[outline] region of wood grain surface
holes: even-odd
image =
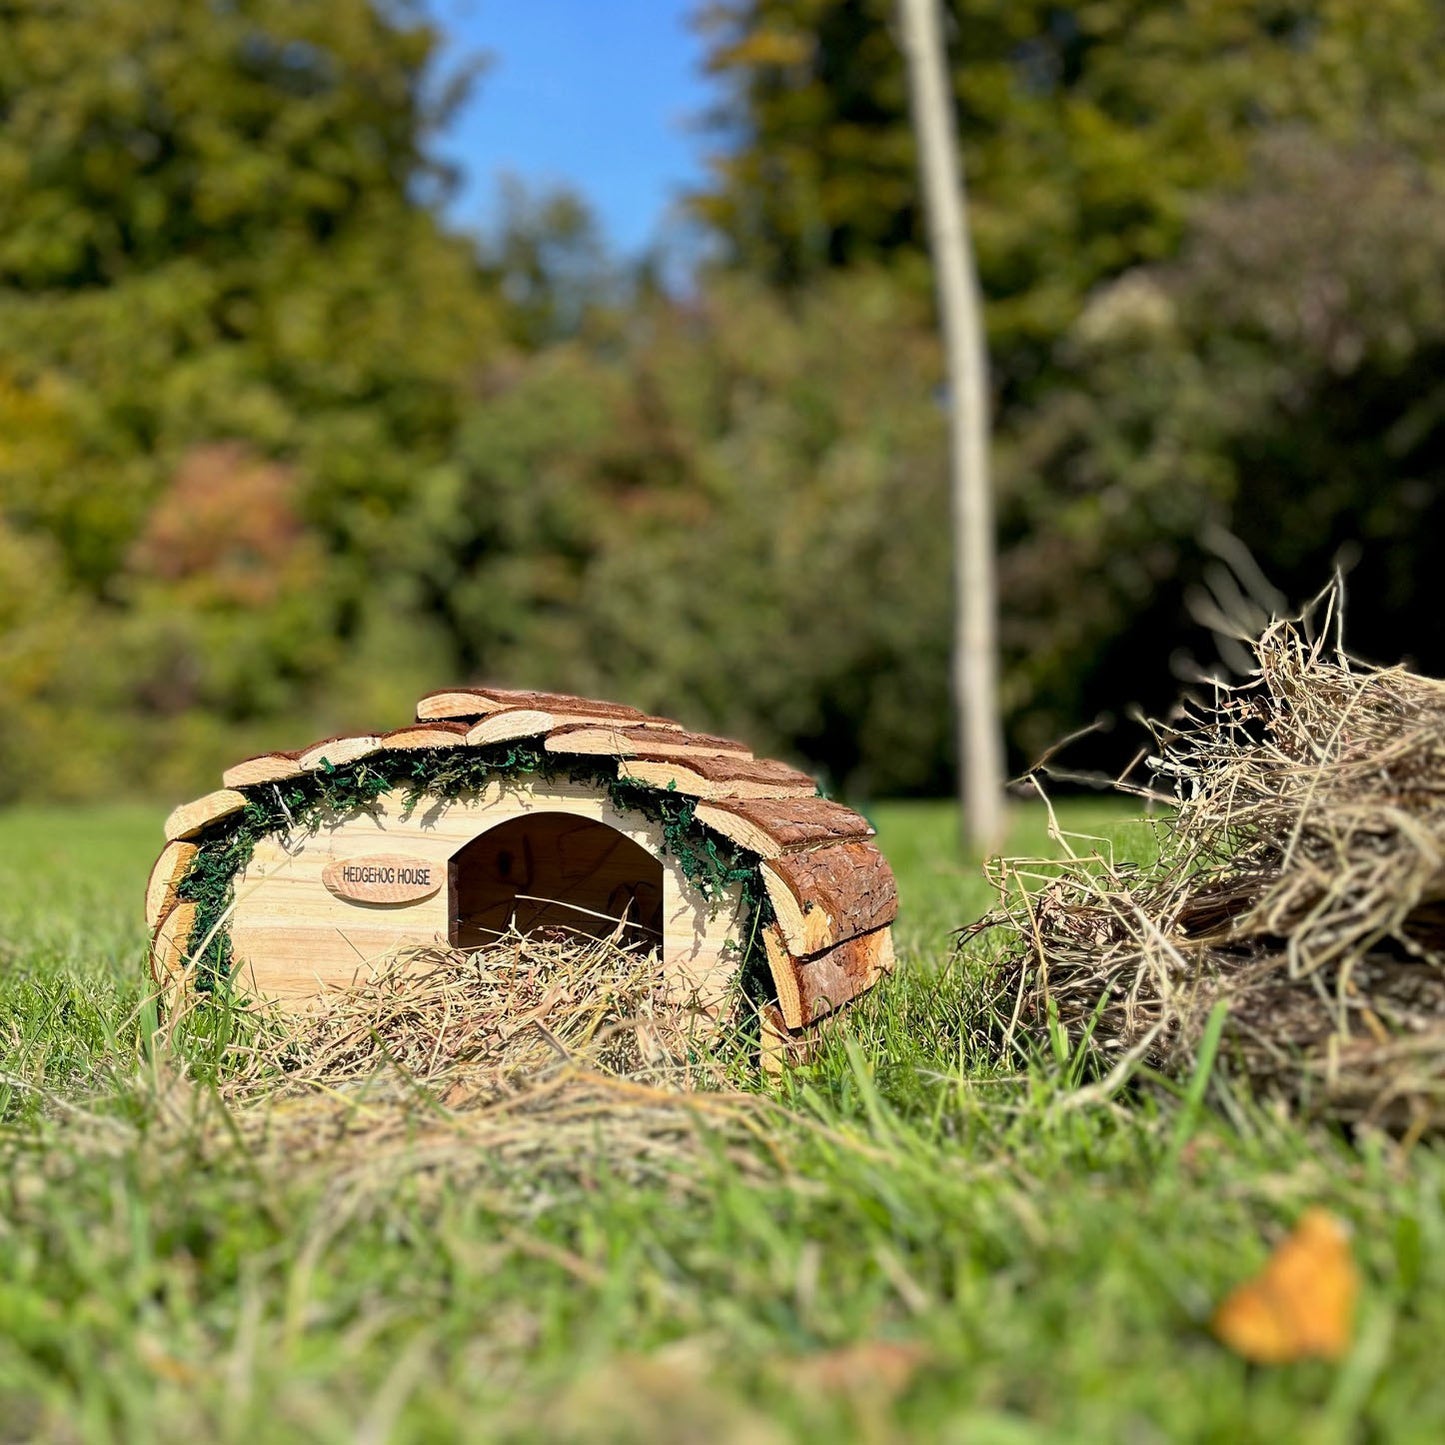
[[[231,789],[222,789],[178,807],[169,815],[165,825],[166,841],[174,841],[193,838],[212,825],[245,808],[247,800],[243,793]]]
[[[777,991],[779,1006],[788,1029],[808,1026],[871,987],[879,977],[893,968],[894,958],[891,927],[885,927],[837,945],[805,960],[793,957],[775,924],[763,930],[769,966]]]
[[[447,882],[445,871],[433,861],[408,854],[386,853],[370,853],[332,860],[326,864],[321,875],[323,885],[335,896],[350,902],[384,905],[412,904],[432,897]]]
[[[163,916],[171,909],[176,899],[176,888],[189,870],[199,851],[195,844],[179,840],[168,843],[153,867],[147,883],[145,902],[146,927],[153,933]]]
[[[409,943],[450,942],[453,930],[450,887],[408,906],[378,907],[344,901],[327,890],[321,876],[329,863],[370,852],[400,852],[446,869],[456,854],[483,833],[513,819],[556,813],[603,822],[662,861],[663,975],[668,992],[679,999],[696,994],[707,1006],[716,1006],[734,982],[740,959],[741,889],[733,888],[714,908],[664,853],[661,828],[635,812],[620,813],[592,786],[557,783],[538,787],[496,780],[474,797],[433,801],[409,810],[402,791],[387,793],[365,814],[323,822],[315,834],[262,840],[236,884],[232,936],[241,984],[264,996],[292,1000],[312,999],[327,986],[346,985],[388,952]]]
[[[892,922],[897,916],[897,883],[884,857],[872,842],[851,842],[782,855],[761,865],[762,877],[787,946],[794,955],[807,956]]]
[[[816,797],[796,800],[720,800],[698,804],[696,819],[746,849],[768,860],[793,850],[867,838],[875,831],[863,816],[831,800]]]
[[[732,798],[811,798],[818,790],[812,777],[780,762],[731,754],[669,758],[649,749],[618,762],[618,776],[663,790],[705,799]]]

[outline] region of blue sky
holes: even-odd
[[[563,182],[584,195],[600,219],[609,242],[621,254],[635,254],[660,236],[679,191],[701,178],[700,138],[688,124],[713,98],[700,72],[701,47],[684,23],[696,0],[428,0],[429,8],[448,36],[444,63],[483,50],[492,63],[442,146],[444,156],[462,166],[466,181],[451,210],[457,224],[482,227],[495,217],[499,175],[510,171],[535,186]]]

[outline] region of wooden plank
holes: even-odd
[[[268,753],[248,758],[226,770],[222,780],[226,788],[236,789],[289,779],[301,775],[305,770],[299,762],[301,754],[293,751]]]
[[[885,927],[849,940],[803,961],[790,954],[780,930],[771,924],[763,932],[765,948],[784,1021],[790,1030],[811,1024],[868,989],[895,965],[891,927]]]
[[[816,1031],[791,1031],[785,1024],[781,1010],[775,1004],[764,1004],[760,1007],[759,1066],[764,1074],[773,1078],[780,1078],[788,1068],[808,1063],[816,1052]]]
[[[445,869],[466,845],[496,825],[527,816],[562,813],[603,822],[648,850],[663,866],[663,942],[660,975],[669,996],[683,1002],[696,996],[706,1008],[721,1008],[732,993],[741,955],[742,897],[737,887],[715,900],[706,899],[664,851],[662,828],[635,811],[617,812],[597,785],[496,779],[477,794],[409,809],[405,790],[389,790],[366,813],[323,822],[315,834],[262,839],[236,885],[231,934],[235,957],[243,964],[237,985],[305,1007],[325,990],[365,976],[367,965],[400,946],[449,939],[453,886],[415,903],[379,907],[335,897],[323,884],[323,873],[331,862],[372,851],[401,852]]]
[[[695,817],[706,826],[766,860],[794,850],[865,839],[875,831],[863,816],[831,800],[816,797],[791,800],[722,800],[699,803]]]
[[[173,984],[186,968],[197,915],[197,904],[187,901],[178,902],[165,916],[153,936],[151,951],[151,970],[154,981],[163,989]]]
[[[246,797],[236,790],[223,789],[208,794],[201,798],[178,807],[169,815],[165,825],[165,837],[168,842],[195,837],[212,824],[243,809],[247,803]]]
[[[459,720],[474,720],[506,708],[533,708],[541,710],[586,710],[589,714],[621,719],[637,719],[643,716],[640,711],[627,705],[542,691],[479,687],[464,687],[434,691],[418,701],[416,713],[418,720],[442,719]]]
[[[153,868],[148,880],[145,897],[145,916],[147,928],[153,933],[161,920],[175,903],[177,887],[188,872],[199,851],[195,844],[183,841],[172,841],[167,844]]]
[[[468,727],[464,722],[432,722],[424,725],[412,725],[383,734],[380,739],[383,750],[416,750],[465,746],[467,742]]]
[[[872,842],[852,842],[785,854],[761,865],[761,874],[789,952],[802,958],[893,922],[897,914],[897,885],[892,871],[878,848]]]
[[[650,751],[619,761],[618,776],[660,789],[706,799],[805,798],[816,796],[816,783],[810,776],[777,761],[739,757],[735,755],[667,759]]]
[[[472,725],[466,736],[469,745],[481,746],[546,735],[563,727],[587,724],[614,727],[618,721],[616,717],[580,704],[575,708],[508,707],[489,714]],[[642,716],[638,714],[637,724],[672,732],[681,732],[681,725],[667,719]]]
[[[482,746],[546,735],[559,725],[559,713],[542,709],[517,707],[501,709],[482,718],[470,728],[467,739],[470,746]],[[601,720],[595,715],[575,719],[590,722]]]
[[[321,876],[323,885],[336,896],[350,902],[385,905],[410,904],[429,899],[448,881],[445,869],[433,861],[408,854],[368,852],[334,859],[323,868]]]
[[[642,753],[665,758],[729,755],[751,758],[751,754],[743,744],[727,739],[683,731],[674,733],[639,725],[628,727],[589,726],[563,728],[548,737],[545,744],[546,751],[567,754],[627,757]]]
[[[325,766],[340,767],[372,755],[382,750],[383,746],[381,739],[375,735],[350,736],[343,735],[322,740],[303,750],[299,755],[298,762],[304,771],[320,771]]]

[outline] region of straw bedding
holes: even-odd
[[[1059,1023],[1117,1081],[1143,1064],[1178,1074],[1193,1069],[1214,1006],[1225,1007],[1219,1064],[1262,1095],[1286,1100],[1308,1114],[1420,1133],[1437,1130],[1445,1114],[1445,684],[1399,667],[1375,668],[1352,661],[1338,645],[1334,596],[1327,596],[1318,634],[1308,618],[1271,626],[1255,644],[1256,674],[1243,685],[1219,686],[1211,703],[1193,706],[1172,728],[1154,724],[1153,787],[1173,805],[1159,822],[1158,860],[1140,869],[1073,852],[1060,864],[1012,858],[992,865],[1001,907],[964,934],[1000,930],[1003,946],[997,1014],[1007,1037]]]
[[[218,1158],[240,1148],[260,1169],[321,1169],[336,1188],[385,1188],[405,1176],[484,1174],[532,1191],[590,1175],[604,1158],[608,1172],[627,1179],[677,1178],[676,1164],[698,1152],[705,1135],[731,1136],[752,1131],[750,1100],[727,1089],[727,1063],[746,1046],[709,1018],[659,999],[655,955],[610,940],[512,935],[482,949],[417,948],[398,952],[352,988],[336,991],[309,1014],[262,1012],[241,1026],[226,1052],[215,1091],[193,1087],[179,1064],[188,1017],[175,1016],[159,1054],[169,1062],[156,1085],[153,1113],[158,1130]]]

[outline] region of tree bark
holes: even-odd
[[[937,0],[898,0],[941,324],[947,357],[956,610],[952,678],[965,846],[980,851],[992,851],[1005,841],[1004,757],[998,696],[997,617],[994,508],[989,470],[989,414],[987,358],[978,281],[967,221],[965,190],[957,143],[952,93]]]

